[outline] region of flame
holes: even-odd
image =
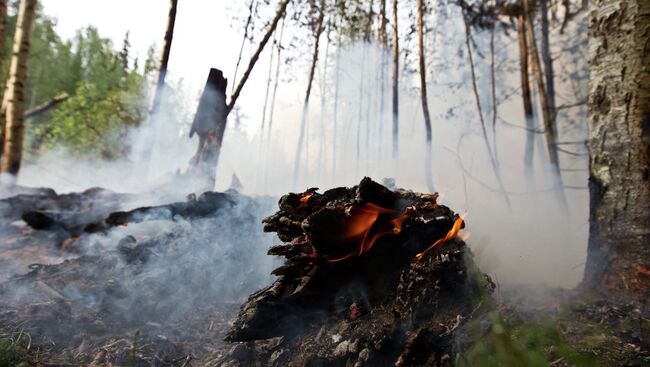
[[[300,203],[304,205],[305,204],[307,203],[309,199],[313,196],[313,193],[307,193],[299,199]]]
[[[417,254],[416,257],[417,260],[422,260],[425,254],[425,253],[429,251],[435,247],[452,239],[457,235],[464,221],[465,213],[456,219],[452,227],[444,237],[436,241],[430,246],[425,250]]]
[[[340,239],[349,240],[361,237],[360,238],[358,249],[340,258],[327,260],[331,263],[340,262],[355,255],[359,256],[368,251],[372,248],[378,239],[388,234],[400,234],[403,222],[407,219],[407,215],[405,214],[391,220],[391,227],[372,233],[372,228],[381,214],[393,214],[397,213],[396,211],[378,206],[374,204],[365,204],[362,206],[353,208],[350,212],[351,216],[347,226]]]

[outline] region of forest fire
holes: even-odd
[[[343,233],[340,238],[342,241],[351,240],[358,243],[358,250],[336,259],[329,259],[328,262],[333,263],[345,260],[355,255],[360,256],[372,249],[377,240],[388,234],[400,234],[402,223],[407,219],[407,215],[403,214],[388,221],[388,225],[383,225],[378,220],[381,216],[394,215],[399,213],[393,210],[380,207],[374,204],[365,204],[359,207],[354,207],[349,211],[350,217]]]
[[[452,239],[457,236],[464,223],[464,219],[465,215],[462,215],[456,219],[452,227],[446,235],[442,238],[436,241],[430,246],[425,250],[421,252],[416,255],[416,259],[422,260],[425,254],[437,246],[446,242]]]

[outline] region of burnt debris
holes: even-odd
[[[205,364],[213,366],[280,366],[284,365],[383,366],[448,365],[452,363],[454,331],[472,315],[475,299],[494,288],[488,277],[476,271],[470,251],[456,235],[463,222],[457,214],[436,202],[437,194],[420,194],[402,190],[393,191],[365,177],[359,185],[349,188],[338,188],[319,193],[314,188],[299,194],[291,193],[280,198],[278,212],[264,219],[265,231],[275,232],[283,243],[269,249],[268,254],[286,258],[285,263],[272,273],[279,276],[272,285],[253,294],[243,306],[226,337],[232,343],[228,349],[217,354]]]

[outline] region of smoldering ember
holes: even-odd
[[[643,0],[316,0],[249,0],[236,2],[0,0],[0,61],[4,91],[0,108],[0,366],[222,366],[226,367],[263,366],[650,366],[650,109],[650,9]]]

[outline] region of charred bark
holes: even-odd
[[[650,287],[650,215],[650,147],[650,45],[650,9],[647,2],[642,0],[599,0],[591,2],[590,27],[589,134],[588,145],[591,153],[589,186],[590,190],[590,234],[584,284],[605,293],[610,297],[621,293],[647,300]]]
[[[219,69],[211,69],[199,102],[190,132],[190,138],[196,133],[198,137],[198,148],[191,162],[190,175],[199,180],[198,186],[201,191],[209,191],[214,188],[217,165],[226,125],[228,110],[226,104],[226,93],[227,81]]]
[[[351,188],[335,188],[320,194],[313,188],[301,194],[289,193],[280,199],[278,212],[263,220],[265,231],[275,232],[284,243],[270,248],[267,254],[286,258],[285,264],[271,272],[279,277],[274,284],[251,295],[225,338],[234,344],[229,348],[217,351],[208,366],[236,365],[393,366],[446,365],[442,362],[445,354],[452,355],[452,340],[464,321],[472,317],[474,298],[483,292],[490,293],[494,287],[488,277],[478,272],[472,261],[471,253],[461,240],[455,238],[455,231],[462,227],[462,220],[446,206],[436,204],[437,195],[422,194],[401,190],[391,191],[366,177],[358,185]],[[438,246],[425,255],[423,251],[433,238]]]

